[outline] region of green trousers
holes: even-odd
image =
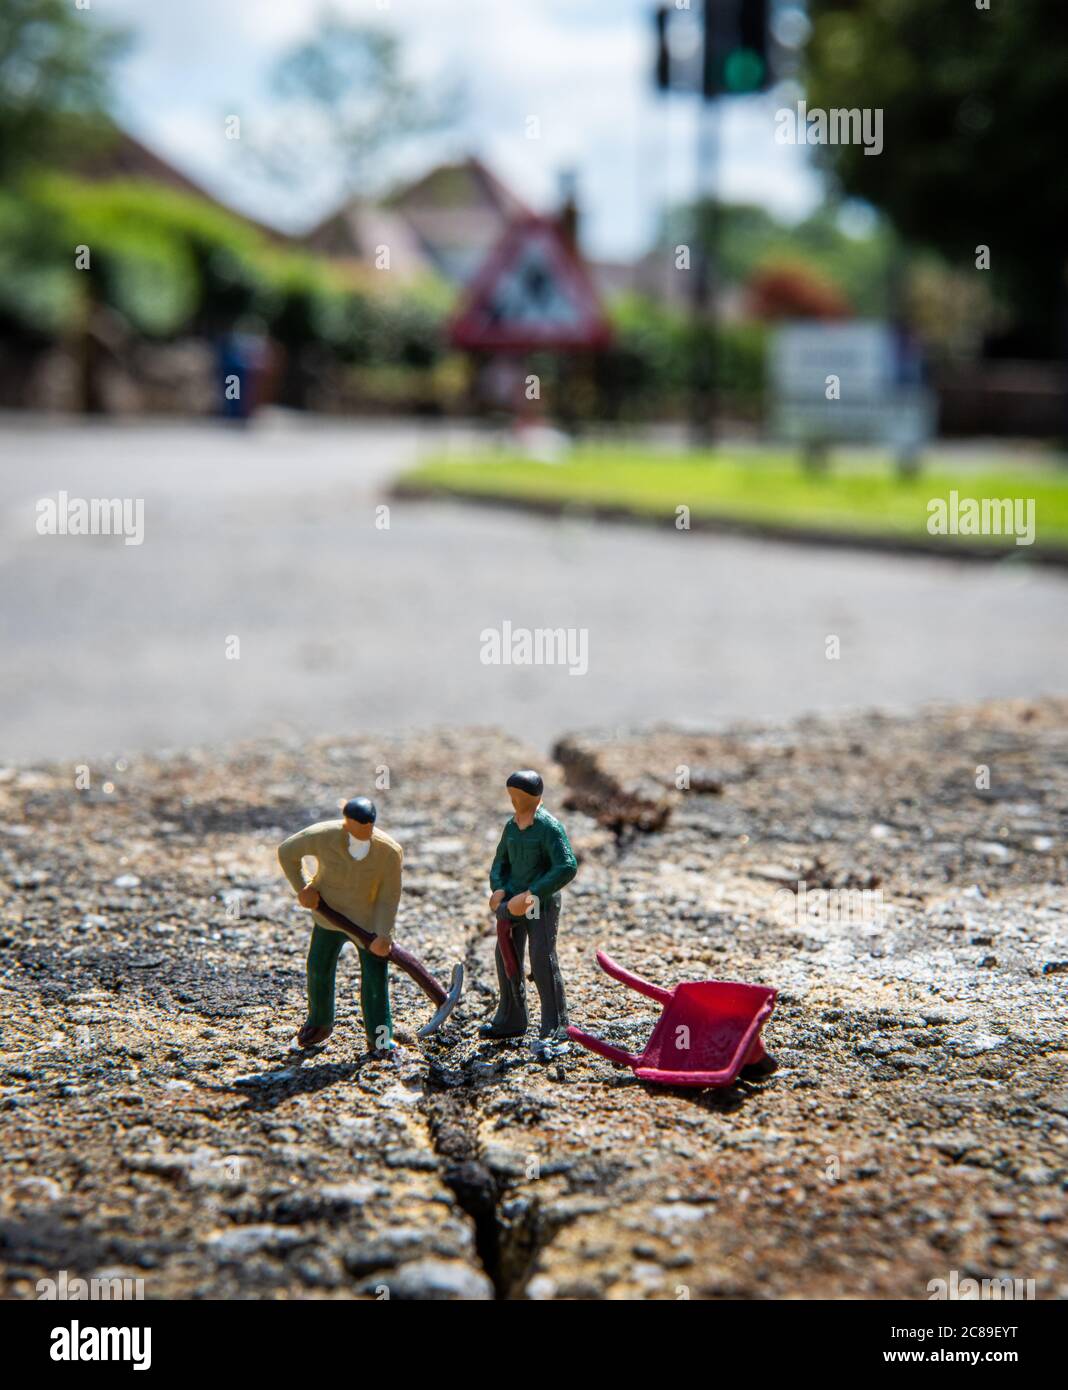
[[[335,983],[337,960],[348,939],[344,934],[314,925],[307,960],[308,1026],[332,1027],[335,1019]],[[357,946],[360,969],[360,1003],[369,1049],[386,1048],[392,1046],[392,1024],[388,980],[388,960],[374,955],[369,951]]]

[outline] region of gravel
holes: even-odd
[[[929,711],[912,719],[860,714],[710,735],[662,729],[569,735],[546,774],[549,806],[567,821],[581,866],[562,915],[561,955],[573,1021],[629,1048],[641,1048],[657,1009],[597,970],[596,947],[658,983],[737,977],[780,989],[765,1039],[782,1064],[769,1079],[716,1092],[656,1089],[584,1051],[543,1066],[521,1044],[480,1044],[475,1031],[495,988],[484,875],[506,810],[502,779],[536,753],[492,730],[448,731],[395,739],[278,740],[172,753],[93,770],[92,789],[76,791],[68,766],[11,767],[0,772],[0,1089],[5,1159],[0,1185],[0,1294],[34,1298],[36,1280],[120,1268],[144,1279],[147,1298],[926,1298],[928,1281],[950,1275],[1033,1277],[1039,1297],[1068,1296],[1064,961],[1067,957],[1068,701],[1047,700]],[[464,1001],[435,1040],[415,1039],[429,1005],[394,971],[394,1012],[406,1056],[397,1064],[362,1057],[352,951],[341,956],[338,1027],[325,1050],[302,1059],[287,1050],[302,1011],[307,924],[273,858],[283,835],[327,814],[386,765],[392,785],[375,793],[382,824],[407,850],[398,938],[443,978],[462,959],[469,975]]]

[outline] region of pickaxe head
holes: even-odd
[[[462,992],[464,973],[463,963],[457,963],[454,967],[448,991],[431,1020],[420,1029],[416,1035],[420,1038],[424,1038],[436,1033],[452,1012]]]

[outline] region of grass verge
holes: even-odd
[[[1054,464],[969,461],[950,466],[943,461],[913,478],[900,478],[890,461],[837,459],[827,474],[807,473],[793,454],[723,450],[705,454],[669,455],[633,450],[582,447],[561,463],[546,463],[511,454],[429,459],[403,477],[399,490],[585,510],[630,513],[639,518],[673,521],[680,506],[689,507],[692,521],[738,523],[801,534],[817,533],[975,549],[1015,547],[1013,535],[934,535],[927,529],[932,499],[996,499],[1019,499],[1024,522],[1033,499],[1035,549],[1068,552],[1068,470]]]

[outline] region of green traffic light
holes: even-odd
[[[765,76],[765,62],[753,49],[742,48],[734,51],[727,56],[724,66],[724,83],[726,91],[737,94],[754,92],[760,90]]]

